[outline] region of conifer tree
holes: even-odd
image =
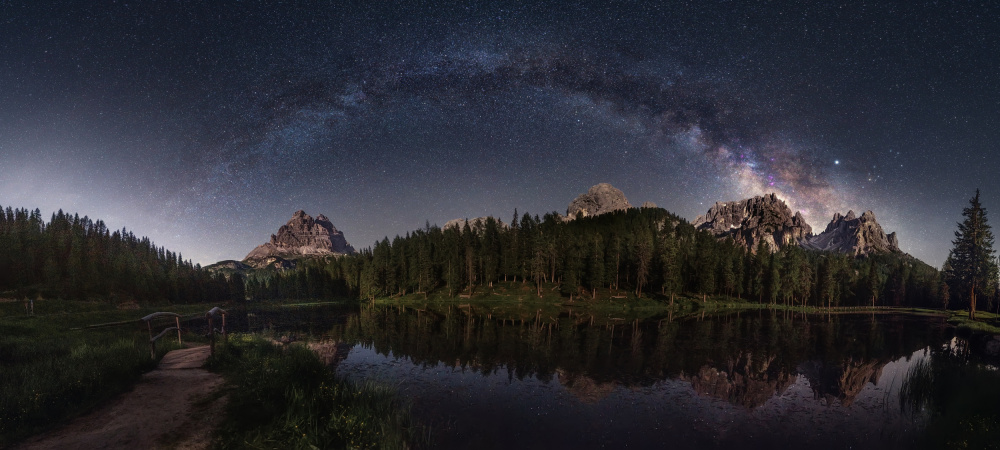
[[[665,295],[670,295],[672,306],[674,295],[679,291],[682,284],[680,269],[681,265],[678,256],[678,248],[676,240],[673,236],[666,236],[661,247],[661,261],[663,284],[660,291]]]
[[[993,281],[997,279],[997,265],[993,246],[994,240],[987,218],[987,213],[980,203],[980,193],[977,188],[976,195],[970,201],[970,205],[962,210],[964,220],[958,224],[958,229],[955,233],[956,238],[953,242],[954,246],[945,265],[946,274],[952,293],[969,298],[969,318],[975,320],[977,295],[981,294],[988,295],[990,288],[994,285]]]
[[[638,233],[637,240],[635,244],[636,272],[636,296],[641,297],[643,287],[645,286],[648,277],[653,248],[652,238],[649,234],[648,230],[643,229]]]
[[[780,254],[776,253],[771,255],[768,267],[767,276],[765,280],[768,287],[767,291],[769,296],[769,301],[772,305],[776,304],[781,295],[783,287],[781,283],[781,267]]]
[[[588,285],[592,292],[592,299],[596,299],[596,291],[598,287],[602,286],[605,277],[604,268],[604,262],[603,247],[601,241],[600,236],[596,236],[592,242],[591,251],[588,260],[587,274],[588,276]]]

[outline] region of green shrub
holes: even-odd
[[[230,385],[227,417],[219,431],[221,448],[277,448],[300,449],[323,448],[405,448],[411,446],[417,435],[416,428],[410,425],[409,409],[401,403],[393,390],[373,383],[357,383],[340,379],[327,369],[313,352],[299,344],[283,348],[263,338],[250,335],[236,335],[209,361],[209,368],[223,372]]]
[[[131,388],[142,374],[156,367],[157,360],[150,359],[147,328],[138,318],[156,310],[149,307],[138,310],[116,310],[112,305],[72,301],[46,300],[35,302],[36,316],[25,316],[21,304],[0,303],[0,448],[4,448],[23,438],[49,429],[74,416],[86,413],[102,403]],[[158,357],[178,346],[175,339],[161,339],[157,346]],[[182,313],[201,312],[208,309],[203,305],[170,306],[170,309]],[[85,326],[113,322],[123,322],[114,326],[80,329]]]

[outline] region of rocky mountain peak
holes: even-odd
[[[244,262],[254,266],[267,265],[268,260],[274,258],[294,259],[305,256],[319,256],[345,254],[354,254],[355,250],[346,240],[342,232],[336,229],[330,220],[325,216],[321,214],[314,219],[302,210],[295,212],[287,223],[279,228],[277,233],[272,235],[269,242],[257,247],[244,258]]]
[[[875,214],[870,210],[857,217],[853,211],[849,211],[845,217],[836,213],[824,232],[802,243],[803,247],[818,250],[841,252],[857,256],[883,252],[900,252],[896,233],[886,234],[881,226],[877,221]]]
[[[580,195],[569,204],[567,208],[567,214],[568,218],[572,219],[576,217],[578,213],[582,212],[584,216],[594,216],[614,211],[632,208],[630,204],[622,191],[607,183],[600,183],[590,188],[587,193]]]
[[[767,195],[731,202],[718,202],[710,208],[706,214],[696,218],[693,224],[696,228],[708,231],[720,238],[731,237],[738,243],[756,252],[761,242],[766,242],[772,250],[791,244],[795,244],[811,236],[812,230],[799,212],[793,214],[786,203],[772,193]]]

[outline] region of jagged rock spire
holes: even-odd
[[[287,223],[279,228],[277,234],[271,235],[270,241],[257,247],[247,255],[244,261],[252,265],[271,258],[282,258],[293,259],[305,256],[318,256],[344,254],[352,254],[356,251],[346,240],[342,232],[336,229],[327,217],[321,214],[314,219],[304,211],[300,210],[295,212]]]
[[[874,213],[870,210],[857,217],[853,211],[849,211],[845,217],[836,213],[824,232],[807,240],[802,243],[803,247],[816,250],[839,252],[859,256],[873,253],[900,252],[898,245],[898,239],[895,232],[887,235],[877,220]]]
[[[762,242],[767,242],[771,251],[789,244],[794,245],[810,236],[812,230],[799,212],[793,214],[787,205],[773,193],[733,202],[718,202],[710,208],[706,214],[696,218],[693,224],[697,228],[709,231],[720,238],[731,237],[738,243],[756,252]]]

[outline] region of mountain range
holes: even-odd
[[[843,253],[860,256],[876,253],[900,253],[896,233],[886,234],[872,211],[867,211],[858,218],[852,210],[846,216],[836,213],[823,232],[817,235],[812,235],[812,228],[798,211],[793,214],[785,202],[772,193],[738,201],[717,203],[710,208],[705,215],[698,216],[692,224],[699,229],[708,231],[720,238],[730,238],[752,251],[756,252],[761,244],[765,243],[773,250],[789,245],[797,245],[807,249]]]
[[[896,233],[886,234],[872,211],[867,211],[859,217],[851,210],[845,216],[837,213],[821,234],[815,234],[800,212],[792,212],[784,200],[773,193],[741,200],[715,203],[704,215],[698,216],[692,223],[697,229],[706,231],[721,239],[730,239],[754,253],[764,245],[773,251],[788,245],[795,245],[812,250],[844,253],[857,256],[879,253],[901,253]],[[321,214],[314,218],[300,210],[265,243],[255,248],[241,261],[225,261],[212,265],[218,268],[240,270],[248,268],[292,268],[298,258],[348,255],[356,253],[354,249],[326,216]],[[574,199],[567,207],[565,216],[560,216],[563,221],[570,221],[580,217],[590,217],[633,208],[623,192],[607,183],[600,183]],[[482,228],[489,217],[479,217],[472,219],[455,219],[447,222],[442,229],[462,228],[467,224],[474,228]],[[501,227],[509,226],[499,219],[495,219]],[[657,207],[649,202],[645,202],[642,207]]]

